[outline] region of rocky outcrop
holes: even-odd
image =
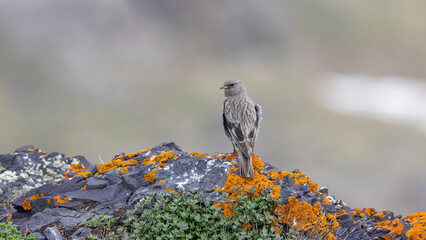
[[[223,209],[224,216],[233,214],[229,201],[249,190],[250,187],[258,189],[267,188],[271,189],[274,197],[278,199],[277,211],[287,217],[277,220],[279,225],[287,225],[299,231],[323,233],[324,238],[332,239],[424,239],[426,235],[426,212],[419,212],[406,217],[396,216],[390,211],[377,211],[371,208],[353,209],[329,195],[326,188],[318,189],[318,185],[299,170],[289,172],[280,170],[254,156],[253,161],[255,176],[251,179],[243,179],[238,174],[238,155],[219,153],[210,155],[185,152],[178,146],[170,142],[133,153],[123,153],[118,155],[110,162],[98,165],[91,165],[81,156],[65,158],[63,154],[55,153],[47,154],[28,145],[10,154],[0,155],[0,186],[1,190],[0,199],[7,207],[1,210],[1,221],[11,221],[23,231],[34,233],[39,240],[60,234],[65,238],[77,237],[82,238],[90,233],[91,229],[83,226],[82,221],[100,214],[110,215],[118,218],[123,217],[124,213],[147,194],[173,192],[177,193],[188,190],[195,190],[201,194],[204,199],[213,202]]]

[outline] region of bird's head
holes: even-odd
[[[224,89],[225,95],[227,97],[229,97],[234,96],[246,91],[244,86],[242,82],[240,80],[233,79],[225,81],[222,87],[220,87],[220,89]]]

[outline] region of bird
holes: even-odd
[[[233,79],[224,82],[223,86],[219,88],[224,90],[225,97],[223,102],[222,113],[223,126],[227,137],[229,138],[234,148],[234,152],[238,152],[240,157],[240,176],[244,178],[254,178],[254,172],[252,164],[252,156],[253,156],[256,139],[260,130],[260,123],[262,119],[262,109],[259,105],[249,98],[247,91],[242,81]]]

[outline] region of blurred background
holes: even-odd
[[[59,151],[69,156],[84,155],[90,162],[109,161],[119,152],[133,152],[168,141],[174,141],[187,152],[232,152],[232,145],[224,134],[221,122],[221,106],[224,92],[218,89],[226,79],[235,78],[243,80],[251,97],[263,107],[264,117],[256,151],[266,161],[283,170],[301,169],[317,183],[330,189],[330,193],[353,207],[373,207],[379,210],[392,210],[403,216],[426,208],[426,1],[271,1],[266,4],[262,1],[165,1],[121,1],[109,0],[87,1],[39,1],[0,1],[0,153],[9,153],[21,146],[31,144],[48,152]]]

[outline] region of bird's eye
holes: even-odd
[[[230,87],[232,87],[236,84],[229,84]]]

